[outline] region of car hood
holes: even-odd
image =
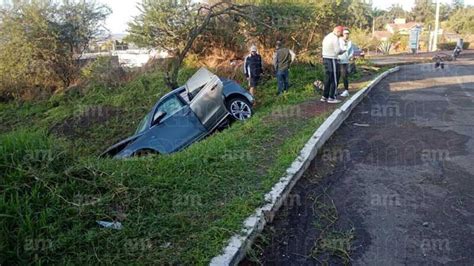
[[[111,146],[105,151],[99,156],[101,157],[112,157],[121,152],[126,146],[140,137],[145,133],[143,131],[142,133],[134,135],[123,140]]]

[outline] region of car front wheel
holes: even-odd
[[[236,98],[232,98],[232,99],[228,101],[227,106],[228,109],[233,118],[237,120],[246,120],[250,118],[253,114],[253,113],[250,102],[249,101],[243,98],[238,97]]]

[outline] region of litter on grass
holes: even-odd
[[[119,222],[114,222],[100,221],[96,221],[99,225],[105,228],[109,228],[113,229],[120,230],[123,228],[122,224]]]
[[[371,125],[367,124],[354,123],[353,125],[355,126],[362,127],[368,127]]]

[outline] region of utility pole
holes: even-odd
[[[437,49],[438,38],[439,26],[439,22],[440,4],[440,0],[437,0],[436,9],[435,27],[434,36],[434,40],[433,44],[432,51],[436,51]]]
[[[375,33],[375,26],[376,18],[378,17],[373,16],[372,27],[372,37],[374,37]]]

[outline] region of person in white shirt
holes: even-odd
[[[343,26],[338,26],[323,39],[322,48],[323,63],[325,68],[325,72],[324,91],[322,99],[321,97],[321,102],[336,103],[342,102],[336,99],[336,92],[338,84],[339,67],[338,60],[338,56],[345,52],[341,47],[339,39],[342,35],[343,31]]]
[[[344,85],[344,90],[341,94],[342,97],[348,97],[349,95],[349,83],[348,79],[349,75],[349,68],[350,60],[352,60],[354,52],[354,47],[353,49],[352,43],[349,39],[349,36],[350,32],[346,27],[343,31],[343,37],[340,38],[341,45],[341,49],[345,50],[344,54],[339,55],[340,73],[340,80],[341,78]]]

